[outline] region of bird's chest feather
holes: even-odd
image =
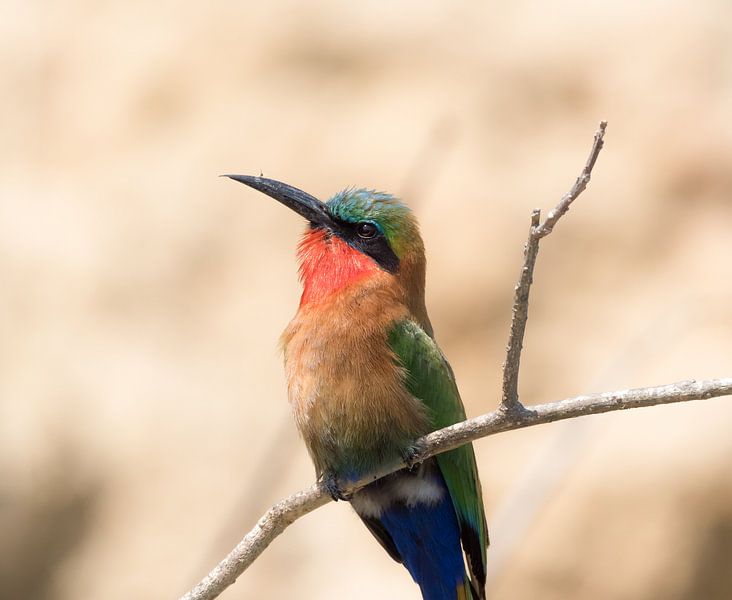
[[[354,286],[333,295],[328,301],[302,306],[283,335],[288,394],[296,422],[319,472],[329,469],[349,476],[371,468],[382,461],[396,458],[413,440],[429,430],[424,404],[409,393],[404,385],[405,375],[387,341],[388,331],[394,322],[407,317],[407,310],[386,290],[367,285]]]

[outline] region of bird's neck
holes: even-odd
[[[425,265],[423,252],[402,255],[398,276],[387,273],[371,258],[355,249],[337,236],[329,234],[321,229],[313,229],[306,232],[298,248],[298,256],[303,290],[300,303],[300,309],[321,311],[337,305],[343,310],[343,302],[353,302],[360,307],[364,294],[374,295],[383,307],[393,304],[406,307],[412,317],[431,336],[432,328],[426,311],[424,299]]]
[[[373,259],[355,249],[335,235],[331,235],[321,229],[312,229],[305,234],[298,248],[298,256],[300,264],[300,275],[303,285],[303,290],[300,306],[316,304],[326,300],[351,285],[384,275],[383,271]]]

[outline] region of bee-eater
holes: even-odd
[[[345,499],[341,484],[353,482],[383,466],[414,457],[416,438],[466,418],[451,367],[434,340],[425,304],[425,252],[417,223],[409,208],[392,195],[363,189],[346,189],[324,202],[287,184],[262,177],[231,175],[227,176],[272,197],[304,217],[310,223],[297,249],[303,290],[297,314],[282,335],[289,399],[298,427],[321,480],[334,498],[348,500],[364,523],[394,560],[403,563],[427,600],[485,599],[487,533],[479,479],[472,445],[465,445],[376,481]]]

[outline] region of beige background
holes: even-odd
[[[303,223],[275,202],[217,176],[223,172],[260,173],[289,182],[323,198],[351,184],[400,193],[416,208],[428,249],[428,302],[438,339],[453,364],[470,416],[496,408],[511,299],[531,207],[550,208],[577,176],[599,119],[609,119],[607,142],[588,192],[541,247],[521,376],[522,398],[531,404],[583,393],[732,374],[732,7],[723,1],[579,2],[236,2],[178,3],[3,0],[0,35],[0,597],[54,599],[173,599],[197,581],[242,536],[268,504],[312,482],[312,468],[289,417],[277,340],[299,301],[294,248]],[[489,556],[492,599],[728,598],[732,593],[732,402],[720,399],[585,419],[496,436],[476,444],[493,542]],[[222,598],[418,598],[407,572],[388,558],[346,506],[332,504],[292,526]]]

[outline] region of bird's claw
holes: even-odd
[[[333,473],[324,473],[321,478],[322,484],[325,489],[334,501],[342,500],[343,501],[349,501],[352,497],[352,493],[346,493],[339,483],[337,476]]]
[[[417,440],[406,449],[403,456],[403,459],[407,467],[410,472],[414,471],[424,461],[420,457],[425,448],[424,444],[418,440]]]

